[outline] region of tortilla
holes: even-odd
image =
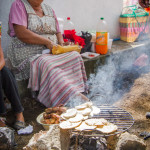
[[[69,109],[66,111],[67,112],[62,115],[62,116],[67,119],[71,118],[76,116],[77,112],[78,111],[74,108],[70,109]]]
[[[86,121],[83,121],[80,126],[76,127],[75,129],[79,131],[86,130],[88,129],[91,130],[96,128],[96,126],[89,126],[84,122]]]
[[[70,122],[73,123],[79,122],[83,120],[84,119],[82,114],[78,114],[74,117],[69,119]]]
[[[80,125],[81,123],[81,121],[76,123],[71,123],[71,122],[67,120],[68,121],[64,121],[59,124],[60,128],[65,129],[72,129]]]
[[[91,119],[85,120],[85,123],[90,126],[102,126],[107,124],[108,122],[106,119],[102,118],[98,119]]]
[[[82,115],[86,116],[90,115],[90,114],[92,110],[89,108],[87,108],[82,111]]]
[[[101,128],[96,128],[97,130],[103,132],[101,133],[109,134],[114,132],[118,130],[118,127],[115,125],[111,123],[110,123],[106,125],[105,125]]]
[[[100,108],[96,107],[97,106],[92,106],[92,110],[91,114],[96,115],[100,113]]]
[[[75,107],[77,110],[82,110],[86,108],[87,108],[87,106],[83,104]]]

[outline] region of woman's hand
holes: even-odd
[[[47,40],[49,41],[45,44],[48,49],[52,50],[52,49],[54,45],[51,41]]]
[[[68,42],[64,42],[64,43],[60,44],[61,46],[67,46],[67,45],[76,45],[76,44],[74,44],[74,42],[70,42],[68,41]],[[77,45],[78,45],[78,44]]]
[[[54,48],[52,47],[57,45],[52,42],[53,41],[47,40],[46,44],[45,44],[48,49],[52,50]]]

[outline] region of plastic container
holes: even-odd
[[[67,17],[67,19],[64,24],[64,34],[63,35],[64,39],[69,39],[67,40],[71,42],[73,39],[72,33],[75,33],[75,29],[74,24],[70,19],[70,17]]]
[[[109,39],[108,42],[108,49],[110,50],[112,46],[113,39]]]
[[[96,46],[95,50],[96,48],[96,53],[102,54],[104,54],[102,55],[107,54],[108,50],[108,35],[107,24],[105,20],[103,19],[105,18],[100,18],[100,19],[97,25],[96,36]]]
[[[94,52],[95,52],[95,42],[92,42],[91,51]]]
[[[67,19],[64,24],[64,28],[63,26],[65,32],[66,29],[67,30],[74,30],[75,29],[74,24],[71,20],[70,17],[67,17]]]

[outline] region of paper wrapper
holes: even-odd
[[[77,45],[73,45],[63,46],[57,45],[59,46],[53,46],[52,53],[52,54],[56,55],[68,52],[75,51],[79,52],[80,54],[81,48],[81,47]]]

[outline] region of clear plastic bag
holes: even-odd
[[[138,17],[139,15],[139,17],[143,16],[148,15],[146,11],[138,4],[136,5],[128,6],[123,8],[121,16],[126,17]]]

